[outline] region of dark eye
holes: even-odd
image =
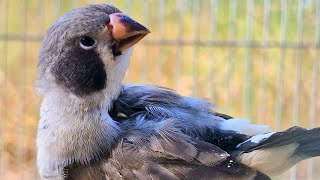
[[[96,40],[90,37],[86,36],[85,36],[81,38],[80,41],[80,45],[83,49],[88,50],[94,47],[96,43]]]

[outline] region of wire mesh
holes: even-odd
[[[244,0],[240,1],[230,0],[205,0],[201,1],[183,0],[139,0],[135,1],[125,0],[112,1],[94,0],[56,0],[52,1],[32,0],[0,0],[0,131],[0,179],[38,179],[35,163],[36,156],[35,143],[40,97],[36,95],[33,85],[36,78],[36,69],[38,49],[46,29],[61,15],[69,9],[91,3],[111,3],[151,29],[152,33],[137,46],[124,82],[154,84],[169,87],[185,95],[193,95],[203,98],[210,98],[223,112],[239,117],[250,117],[255,122],[268,124],[276,130],[283,130],[293,125],[298,125],[308,128],[320,126],[319,70],[320,20],[320,0]],[[320,164],[319,157],[302,163],[278,179],[318,179]]]

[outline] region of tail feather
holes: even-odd
[[[241,152],[238,156],[238,160],[245,164],[261,171],[262,172],[271,176],[280,174],[302,160],[307,159],[313,157],[320,156],[320,128],[316,128],[308,130],[300,127],[293,127],[285,131],[275,133],[271,133],[264,135],[260,135],[254,136],[246,141],[238,145],[237,150]]]
[[[315,129],[307,130],[306,132],[299,142],[299,146],[296,150],[294,155],[303,156],[301,157],[305,156],[306,158],[320,156],[320,128],[313,128]]]

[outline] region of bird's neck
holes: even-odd
[[[109,116],[108,112],[112,99],[105,98],[101,95],[93,98],[98,98],[86,103],[84,100],[77,100],[72,97],[65,96],[60,93],[59,96],[51,95],[52,96],[47,95],[43,100],[40,111],[40,120],[38,130],[37,144],[38,146],[38,165],[41,172],[41,168],[45,172],[50,172],[50,168],[59,168],[67,166],[73,163],[87,164],[98,159],[103,159],[103,156],[107,156],[109,151],[110,151],[117,141],[120,133],[120,128],[114,120]]]

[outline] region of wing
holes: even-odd
[[[180,178],[182,178],[171,171],[182,172],[182,176],[191,177],[197,177],[200,173],[205,180],[217,176],[217,179],[224,177],[223,179],[229,178],[232,179],[237,178],[241,179],[240,174],[251,174],[242,178],[249,179],[261,174],[254,170],[235,161],[229,154],[235,150],[237,145],[254,135],[271,131],[265,126],[258,126],[249,124],[247,120],[237,120],[227,115],[221,114],[213,111],[214,105],[207,101],[179,95],[169,89],[152,86],[124,86],[120,96],[114,101],[112,110],[110,112],[111,116],[126,127],[125,129],[132,131],[132,126],[140,130],[135,133],[131,133],[130,137],[146,137],[153,136],[152,141],[151,139],[136,142],[149,142],[146,144],[152,144],[152,142],[162,142],[166,145],[170,144],[170,147],[179,147],[183,144],[187,144],[194,148],[193,152],[201,152],[208,157],[203,156],[206,160],[215,155],[215,152],[222,152],[229,157],[222,160],[218,158],[211,158],[213,162],[207,163],[199,163],[201,160],[191,156],[192,161],[178,156],[183,150],[189,148],[176,149],[174,161],[163,157],[159,159],[164,161],[154,161],[155,154],[151,153],[151,156],[144,157],[148,163],[140,165],[146,174],[151,174],[146,169],[146,165],[159,166],[164,167],[169,165],[172,169],[167,170]],[[165,132],[177,141],[167,139],[160,141],[163,137],[159,132],[148,135],[142,135],[137,132],[146,132],[138,128],[148,124],[166,123],[171,124],[166,128],[173,127],[181,133]],[[126,138],[121,147],[135,146],[135,141],[131,141],[130,138]],[[122,165],[129,158],[125,156],[125,160],[121,162],[116,154],[112,158]],[[170,151],[165,151],[160,155],[170,154]],[[201,146],[208,148],[201,151]],[[131,164],[142,157],[137,157]],[[140,152],[134,152],[138,155],[144,154]],[[153,151],[159,155],[158,149]],[[232,162],[233,168],[229,165],[230,161]],[[149,130],[156,128],[150,126]],[[143,149],[148,149],[146,145]],[[108,163],[108,167],[113,164]],[[124,150],[123,154],[128,152]],[[167,123],[172,121],[175,123]],[[185,137],[187,139],[182,142]]]
[[[244,119],[235,119],[230,116],[218,113],[213,110],[215,106],[207,101],[190,97],[182,96],[168,89],[154,86],[147,86],[138,85],[134,86],[124,86],[118,98],[113,102],[113,106],[110,112],[111,117],[119,122],[123,122],[130,118],[133,119],[139,116],[144,117],[145,120],[153,121],[161,119],[174,118],[179,119],[181,125],[179,129],[190,136],[215,145],[228,152],[233,151],[239,143],[243,142],[248,139],[253,135],[270,132],[272,131],[267,126],[255,125],[250,124],[248,120]]]
[[[130,119],[135,122],[140,116],[145,121],[151,123],[161,122],[165,123],[169,119],[175,119],[175,123],[171,125],[176,128],[195,142],[207,143],[216,148],[219,148],[227,153],[237,161],[271,176],[278,175],[302,160],[320,155],[320,128],[317,128],[309,130],[298,127],[294,127],[282,132],[272,132],[267,126],[255,125],[250,124],[248,120],[233,118],[227,115],[218,113],[213,110],[214,106],[206,101],[179,95],[168,89],[152,86],[124,86],[122,91],[118,99],[114,101],[114,106],[110,113],[112,117],[121,123],[126,122]],[[204,172],[204,169],[213,167],[209,166],[197,165],[197,167],[201,167],[198,172]],[[214,166],[215,170],[209,169],[216,174],[220,174],[216,170],[223,161]],[[190,166],[194,162],[187,161]]]
[[[270,178],[254,169],[244,165],[238,162],[225,151],[218,147],[210,143],[196,139],[187,135],[177,128],[178,120],[172,118],[159,121],[155,121],[151,122],[145,119],[141,116],[135,116],[139,119],[130,120],[125,123],[124,128],[127,127],[125,134],[121,141],[113,151],[111,156],[103,166],[102,170],[106,173],[107,179],[201,179],[234,180],[244,180],[257,179],[262,180]]]

